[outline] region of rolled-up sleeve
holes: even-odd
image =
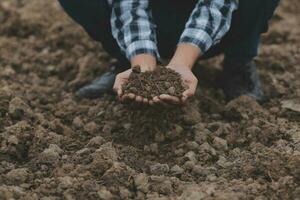
[[[159,58],[156,36],[156,26],[154,25],[151,10],[149,7],[149,0],[111,0],[112,9],[112,13],[111,20],[112,31],[113,35],[121,49],[128,59],[140,54],[150,54],[158,58]]]
[[[179,44],[183,43],[187,43],[200,48],[202,55],[213,45],[217,44],[228,31],[229,31],[231,23],[233,11],[237,9],[238,5],[238,0],[199,0],[188,21],[179,41]]]

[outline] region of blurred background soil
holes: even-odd
[[[135,109],[119,104],[114,96],[108,95],[100,99],[91,101],[75,99],[73,91],[103,72],[112,60],[102,49],[101,45],[93,41],[74,23],[66,16],[56,1],[26,0],[1,0],[0,5],[0,178],[0,199],[42,199],[46,200],[67,199],[192,199],[300,199],[300,19],[300,3],[296,0],[286,0],[282,2],[273,19],[269,33],[264,36],[260,56],[256,59],[268,100],[261,105],[246,97],[241,97],[226,104],[222,93],[213,86],[216,75],[220,72],[221,57],[201,63],[197,67],[200,83],[195,99],[184,109]]]

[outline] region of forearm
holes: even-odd
[[[190,44],[186,44],[182,43],[183,44],[179,44],[174,55],[169,64],[169,66],[182,67],[188,67],[186,68],[192,69],[192,68],[197,60],[201,54],[201,52],[200,48]]]
[[[153,55],[149,54],[140,54],[131,58],[131,65],[132,67],[136,66],[140,66],[142,71],[146,71],[153,70],[156,66],[157,64],[156,59]]]

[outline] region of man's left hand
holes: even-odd
[[[198,82],[198,80],[189,67],[181,66],[166,66],[171,69],[172,69],[181,75],[182,80],[183,84],[187,86],[188,89],[184,91],[181,98],[173,96],[166,94],[162,94],[159,96],[153,98],[153,102],[157,104],[164,104],[162,105],[170,104],[174,104],[176,105],[185,103],[189,97],[191,97],[195,94]]]

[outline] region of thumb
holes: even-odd
[[[122,79],[121,79],[118,77],[117,76],[114,84],[113,89],[117,94],[119,96],[121,96],[123,92],[122,89],[123,82]]]
[[[192,83],[187,85],[190,87],[185,91],[183,92],[182,96],[182,100],[184,103],[187,99],[195,94],[197,86],[197,83]]]

